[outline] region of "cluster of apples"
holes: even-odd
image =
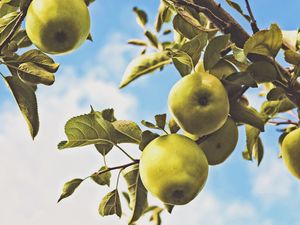
[[[33,0],[28,9],[26,16],[26,32],[32,43],[42,51],[51,54],[62,54],[70,52],[81,46],[88,37],[90,30],[90,15],[87,6],[83,0]]]
[[[158,137],[149,143],[143,151],[140,162],[140,175],[143,183],[148,191],[165,203],[173,205],[181,205],[186,204],[195,198],[203,188],[207,179],[209,165],[216,165],[224,162],[233,151],[237,143],[238,137],[238,130],[234,121],[228,116],[229,112],[229,101],[227,93],[223,85],[218,78],[204,71],[195,70],[196,72],[186,76],[181,79],[174,85],[169,94],[168,102],[169,108],[175,120],[185,133],[181,134],[171,134]],[[198,144],[194,141],[202,137],[204,141]]]

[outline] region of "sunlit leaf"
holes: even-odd
[[[99,214],[102,216],[114,215],[115,214],[119,217],[123,216],[122,215],[122,211],[120,199],[119,194],[117,189],[115,189],[107,194],[101,201],[99,207]]]
[[[63,190],[61,195],[59,199],[58,198],[58,202],[59,202],[63,199],[68,197],[71,196],[74,192],[79,186],[83,181],[83,179],[77,179],[79,178],[75,179],[74,179],[64,184]]]

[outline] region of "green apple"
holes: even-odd
[[[227,119],[229,111],[229,102],[227,93],[224,87],[218,78],[208,73],[202,72],[195,72],[195,73],[185,76],[173,86],[169,94],[168,102],[169,108],[174,118],[180,127],[185,131],[193,135],[200,137],[214,132],[223,126]]]
[[[180,134],[171,134],[158,137],[149,143],[143,151],[140,161],[140,176],[143,183],[147,190],[166,204],[177,205],[181,205],[186,204],[196,197],[198,193],[202,190],[207,179],[208,173],[208,162],[201,148],[192,140]]]
[[[300,128],[299,128],[295,130],[294,130],[288,134],[287,135],[283,140],[281,147],[281,154],[284,162],[289,171],[295,176],[299,179],[300,179]]]
[[[44,52],[52,54],[60,54],[69,52],[79,47],[88,37],[90,30],[90,17],[89,12],[84,0],[33,0],[30,5],[26,17],[26,31],[28,36],[34,45]]]
[[[235,149],[238,139],[238,130],[236,125],[234,121],[229,117],[228,118],[224,125],[218,130],[211,134],[199,145],[204,152],[208,161],[209,165],[216,165],[221,163],[225,161],[233,151]]]

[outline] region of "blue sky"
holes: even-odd
[[[88,112],[90,103],[98,110],[108,107],[115,107],[118,118],[139,120],[144,119],[152,120],[153,116],[167,111],[167,96],[171,87],[181,76],[172,68],[143,77],[122,90],[117,89],[124,70],[132,58],[138,54],[137,48],[126,45],[128,39],[142,37],[142,30],[135,22],[135,16],[132,12],[132,6],[138,6],[149,13],[151,23],[153,22],[159,0],[123,0],[119,1],[105,0],[97,0],[91,7],[93,42],[87,42],[78,50],[68,55],[54,57],[62,65],[56,76],[56,83],[51,87],[41,87],[38,92],[41,127],[39,135],[35,141],[31,141],[25,124],[8,90],[1,81],[0,86],[0,144],[1,148],[0,167],[0,212],[0,224],[13,225],[22,223],[26,225],[49,224],[85,224],[89,225],[100,224],[126,224],[125,220],[121,221],[115,217],[100,218],[96,212],[100,199],[109,190],[89,182],[83,185],[72,197],[57,205],[56,201],[64,182],[76,177],[83,177],[98,169],[101,165],[100,157],[90,147],[62,152],[56,150],[56,144],[64,138],[63,126],[69,117]],[[263,135],[265,150],[265,157],[259,169],[255,164],[242,160],[241,153],[245,147],[244,128],[240,129],[239,143],[231,157],[222,165],[210,168],[208,182],[204,189],[195,200],[186,206],[176,207],[172,215],[163,214],[163,224],[182,225],[187,219],[190,224],[225,225],[298,225],[300,218],[298,211],[300,204],[300,182],[290,175],[277,157],[278,151],[277,138],[278,134],[272,126]],[[260,28],[268,27],[272,23],[277,22],[283,30],[296,30],[299,26],[298,11],[300,7],[299,0],[279,1],[254,1],[253,10]],[[112,152],[108,160],[113,165],[125,161],[116,152]],[[252,91],[249,96],[251,102],[257,106],[261,100]],[[128,145],[127,148],[134,154],[139,154],[135,146]],[[139,224],[149,224],[144,218]],[[1,66],[0,71],[6,72]],[[241,18],[235,13],[236,18]],[[222,5],[227,5],[222,1]]]

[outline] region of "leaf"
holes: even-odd
[[[79,186],[83,181],[83,179],[76,178],[78,179],[74,179],[64,184],[63,190],[61,195],[59,199],[58,198],[58,202],[59,202],[63,199],[68,197],[72,195],[74,192]]]
[[[249,72],[237,72],[230,75],[225,79],[233,84],[239,86],[243,85],[255,88],[256,86],[257,88],[257,84],[256,82],[253,78]]]
[[[272,89],[268,92],[267,97],[267,98],[269,101],[280,100],[286,97],[285,91],[284,89],[279,87],[276,87]]]
[[[132,45],[143,46],[147,46],[147,43],[145,41],[137,39],[131,39],[130,41],[129,39],[127,43]]]
[[[7,19],[4,23],[3,20],[0,23],[0,46],[2,46],[7,37],[10,33],[11,31],[15,26],[21,14],[19,13],[12,13],[7,15],[11,16],[10,17],[8,21]],[[3,19],[2,17],[1,19]]]
[[[36,96],[34,90],[27,84],[23,82],[18,78],[20,77],[12,76],[7,76],[9,77],[4,77],[6,83],[12,92],[17,103],[29,128],[31,136],[34,139],[38,132],[39,128],[39,118],[38,113]]]
[[[139,145],[139,149],[142,151],[151,141],[158,137],[159,137],[159,135],[148,130],[144,131],[143,131],[142,135],[142,139]]]
[[[260,130],[252,126],[248,125],[245,126],[246,130],[246,140],[248,153],[250,157],[250,160],[252,160],[253,151],[255,144],[256,144],[260,134]]]
[[[259,166],[263,158],[264,153],[264,149],[262,141],[260,137],[259,137],[256,142],[253,148],[253,155],[257,162],[257,166]]]
[[[254,78],[256,82],[260,83],[271,82],[277,79],[277,71],[274,65],[268,62],[264,61],[257,61],[259,62],[255,62],[250,65],[247,70],[248,72],[252,73],[252,77]]]
[[[36,49],[32,49],[34,50],[30,50],[24,53],[20,56],[19,55],[18,61],[22,63],[30,62],[35,64],[43,68],[49,72],[54,73],[58,70],[59,66],[59,64],[55,63],[54,60],[47,55],[41,51]]]
[[[186,53],[182,51],[172,52],[172,59],[174,64],[176,68],[182,76],[183,76],[187,75],[191,73],[194,67],[191,57]]]
[[[270,116],[273,116],[278,113],[281,113],[289,111],[297,107],[296,106],[292,101],[291,102],[288,98],[284,98],[280,100],[271,101],[267,101],[262,104],[261,109],[261,113],[263,113]]]
[[[280,49],[282,45],[283,41],[282,40],[282,34],[280,29],[277,24],[272,24],[269,30],[263,30],[259,31],[247,40],[244,46],[244,52],[246,56],[250,53],[253,53],[268,56],[275,57]]]
[[[142,119],[141,124],[142,124],[146,127],[152,129],[157,129],[157,126],[154,124],[150,122],[143,120]]]
[[[288,31],[284,30],[282,31],[283,39],[283,43],[288,49],[293,51],[297,51],[297,42],[299,31],[297,30],[292,30]]]
[[[243,123],[248,124],[259,129],[260,131],[264,131],[264,126],[265,122],[261,114],[258,113],[254,108],[247,106],[246,106],[240,102],[231,102],[230,107],[230,115],[231,115],[235,122],[239,122]]]
[[[111,123],[103,119],[100,113],[95,112],[91,112],[91,113],[75,117],[71,119],[66,123],[65,128],[65,132],[69,141],[64,141],[58,144],[58,149],[62,150],[61,149],[77,147],[93,144],[100,144],[115,143],[115,129]]]
[[[205,51],[203,61],[205,70],[210,70],[221,58],[221,51],[227,47],[230,37],[230,35],[220,35],[222,36],[218,36],[212,39],[207,46]]]
[[[140,128],[135,122],[126,120],[118,120],[112,123],[117,132],[116,133],[116,138],[118,143],[140,143],[140,142],[142,138],[142,132]]]
[[[147,38],[152,46],[156,48],[160,47],[159,46],[159,42],[156,36],[157,35],[155,35],[151,32],[147,30],[144,32],[144,34]]]
[[[137,16],[136,19],[137,23],[143,28],[147,23],[148,21],[148,17],[145,11],[142,10],[136,7],[135,8],[134,6],[133,11],[136,15]]]
[[[192,60],[194,66],[195,65],[197,64],[199,60],[201,55],[201,51],[203,50],[207,43],[208,37],[207,33],[203,32],[201,32],[191,40],[183,44],[181,48],[180,46],[180,51],[182,51],[188,54]]]
[[[242,63],[248,63],[248,60],[245,54],[244,55],[244,50],[238,47],[234,44],[231,48],[233,53],[234,58],[239,62]]]
[[[300,65],[300,54],[294,51],[290,50],[286,50],[284,53],[284,55],[286,62],[287,62],[294,65]]]
[[[171,133],[177,133],[180,129],[179,125],[178,125],[174,119],[175,118],[171,118],[169,121],[168,126]]]
[[[148,205],[147,196],[147,191],[142,182],[140,177],[139,170],[139,166],[140,165],[136,164],[135,165],[128,167],[122,171],[122,173],[127,183],[130,199],[130,207],[133,212],[133,214],[129,222],[129,224],[130,224],[137,221],[143,214]]]
[[[236,3],[230,0],[226,0],[227,3],[233,8],[241,14],[239,15],[241,15],[249,22],[251,22],[251,17],[248,15],[244,13],[239,4]]]
[[[108,121],[109,122],[115,122],[117,120],[114,115],[114,109],[110,108],[109,109],[105,109],[100,112],[103,118],[104,119]]]
[[[95,144],[95,147],[98,152],[103,156],[107,155],[113,147],[114,145],[110,143],[103,143],[101,144]]]
[[[160,129],[164,129],[166,124],[166,119],[167,115],[165,114],[157,114],[159,115],[155,115],[156,126],[160,128]]]
[[[170,21],[172,17],[172,12],[168,6],[162,1],[161,1],[159,6],[158,13],[156,18],[155,25],[156,32],[160,32],[160,31],[162,27],[163,23],[166,23]]]
[[[22,30],[17,31],[11,40],[12,41],[16,42],[19,48],[22,48],[29,47],[32,43],[28,36],[27,35],[26,31],[24,29],[20,29]]]
[[[224,59],[220,59],[209,71],[209,73],[215,76],[220,79],[225,78],[232,74],[237,72],[237,70],[234,65],[230,62]]]
[[[111,172],[109,171],[99,174],[99,173],[104,171],[108,169],[108,167],[104,166],[100,168],[99,172],[94,173],[91,177],[91,179],[95,182],[100,185],[105,185],[110,186],[110,184]]]
[[[99,208],[99,214],[102,216],[114,215],[115,214],[119,217],[123,216],[122,215],[122,211],[120,199],[119,194],[117,189],[114,190],[110,192],[106,195],[105,196],[100,203]]]
[[[170,57],[169,57],[167,52],[154,52],[156,53],[152,53],[141,55],[134,59],[127,67],[124,73],[122,81],[120,85],[120,89],[124,87],[134,80],[143,75],[146,74],[150,73],[158,69],[164,65],[171,63]]]
[[[32,84],[38,84],[51,85],[54,83],[55,79],[55,78],[54,74],[47,71],[42,68],[31,62],[27,62],[29,63],[22,63],[18,68],[18,74],[20,78],[24,81],[28,82]]]

